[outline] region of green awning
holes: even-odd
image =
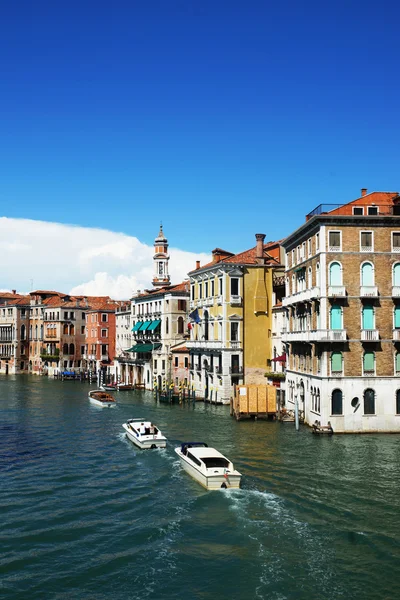
[[[135,352],[139,353],[152,352],[152,351],[161,347],[161,343],[156,343],[154,344],[150,343],[147,343],[143,344],[137,344],[126,351],[131,352]]]
[[[138,321],[132,329],[131,331],[133,332],[137,332],[140,328],[143,323],[142,321]]]
[[[148,326],[148,331],[152,331],[154,330],[160,325],[161,321],[162,320],[155,320],[151,322],[149,328]]]
[[[141,332],[146,331],[151,323],[151,321],[145,321],[142,325],[139,331]]]

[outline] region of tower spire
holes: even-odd
[[[154,245],[155,251],[153,258],[154,264],[154,274],[152,283],[154,287],[158,288],[170,285],[170,277],[168,273],[168,263],[169,259],[168,250],[168,241],[164,234],[162,223],[160,223],[160,228],[158,236],[155,239]]]

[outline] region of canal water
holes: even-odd
[[[99,409],[88,402],[89,385],[77,382],[61,382],[35,377],[0,376],[0,595],[2,599],[58,600],[279,599],[396,599],[400,593],[400,436],[385,435],[317,437],[306,428],[296,432],[293,425],[270,422],[235,422],[227,407],[204,405],[168,405],[156,403],[149,392],[119,392],[117,408]],[[182,470],[173,449],[182,441],[206,441],[230,457],[243,476],[241,490],[206,492]],[[152,419],[168,438],[167,449],[139,451],[125,438],[121,424],[133,417]]]

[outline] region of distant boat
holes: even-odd
[[[98,406],[103,407],[111,407],[116,406],[116,402],[114,397],[110,394],[101,389],[93,390],[89,391],[88,395],[90,402]]]
[[[321,426],[320,421],[316,420],[312,426],[312,432],[313,434],[322,435],[333,435],[334,431],[329,420],[328,423],[326,426]]]
[[[125,383],[112,383],[108,384],[104,384],[100,386],[101,389],[109,391],[124,391],[133,390],[134,388],[135,387],[131,384]]]
[[[141,449],[147,449],[161,447],[161,448],[166,447],[166,437],[161,432],[159,428],[151,422],[141,419],[135,418],[137,419],[131,419],[122,425],[126,432],[128,438],[137,446]]]
[[[199,483],[208,490],[214,490],[222,488],[239,488],[241,480],[241,473],[235,470],[231,461],[215,449],[202,442],[187,442],[180,445],[175,451],[179,457],[183,468]]]

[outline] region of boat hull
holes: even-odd
[[[95,405],[103,408],[108,407],[108,408],[115,407],[117,403],[113,402],[103,402],[91,397],[89,397],[90,402]]]
[[[215,490],[223,488],[231,488],[235,489],[240,488],[241,476],[237,471],[231,474],[224,473],[224,469],[212,469],[215,473],[207,473],[207,475],[203,473],[186,460],[179,450],[180,449],[175,449],[175,451],[178,455],[181,463],[185,471],[194,479],[207,490]]]
[[[125,424],[123,424],[123,427],[129,440],[139,448],[141,449],[166,448],[166,437],[162,436],[157,437],[157,435],[143,435],[139,437]]]

